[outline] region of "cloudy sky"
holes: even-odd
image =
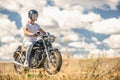
[[[37,22],[45,31],[50,32],[50,33],[55,35],[57,38],[56,42],[54,44],[55,47],[59,48],[63,55],[67,52],[71,55],[71,56],[80,58],[82,57],[99,56],[99,55],[111,57],[116,56],[120,56],[120,5],[120,0],[23,0],[25,1],[19,0],[1,0],[0,3],[0,54],[1,59],[9,59],[11,58],[13,53],[17,46],[21,43],[23,39],[22,28],[27,22],[28,18],[27,16],[27,12],[31,9],[36,9],[39,13],[39,18]]]

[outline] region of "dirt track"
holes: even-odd
[[[79,61],[77,59],[77,62],[74,58],[74,60],[68,60],[64,59],[61,70],[60,70],[59,74],[75,72],[77,71],[77,73],[80,69]],[[11,62],[0,62],[0,73],[5,74],[3,73],[7,74],[11,73],[15,73],[14,64]],[[70,69],[73,68],[75,69]],[[41,68],[40,70],[42,70]],[[37,69],[36,71],[38,71]]]
[[[98,59],[100,60],[92,59],[64,59],[62,65],[62,67],[59,73],[60,74],[71,74],[69,73],[76,74],[84,72],[82,73],[86,72],[89,68],[94,68],[95,67],[94,64],[97,64],[97,67],[102,66],[100,68],[106,69],[105,68],[107,69],[107,65],[112,66],[113,64],[116,65],[116,63],[120,61],[120,58],[111,59],[107,58],[109,59],[105,58],[107,59]],[[0,62],[0,73],[14,73],[15,71],[14,66],[12,62]],[[37,70],[35,71],[40,71],[38,70]]]
[[[9,62],[0,62],[0,73],[6,73],[15,72],[13,63]]]
[[[35,70],[37,69],[30,70],[29,75],[31,74],[31,77],[29,76],[31,78],[30,80],[94,80],[92,79],[97,80],[112,80],[114,77],[114,80],[120,80],[120,59],[119,57],[117,58],[107,58],[91,59],[64,59],[63,62],[62,67],[60,71],[57,75],[51,76],[44,76],[44,72],[46,72],[42,69],[38,70],[39,69]],[[15,79],[22,80],[27,80],[29,79],[26,79],[25,75],[22,77],[17,75],[17,76],[14,74],[15,72],[13,63],[9,62],[0,62],[0,80],[17,80]],[[39,72],[42,72],[43,74],[40,78]],[[8,78],[7,78],[3,76],[8,76]],[[38,79],[32,79],[36,77]],[[33,75],[34,73],[34,77]],[[39,78],[38,76],[39,74]],[[17,77],[14,77],[15,76]],[[11,79],[8,79],[9,78]],[[18,79],[19,78],[21,79]]]

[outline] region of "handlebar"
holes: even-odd
[[[38,32],[34,35],[39,36],[46,37],[50,36],[50,33],[48,32],[46,32],[46,35],[43,35],[39,32]]]

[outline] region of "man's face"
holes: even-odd
[[[37,21],[38,15],[36,14],[32,14],[32,19],[33,21]]]

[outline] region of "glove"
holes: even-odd
[[[32,37],[37,37],[37,34],[33,34],[33,35],[30,36]]]
[[[41,35],[41,33],[39,32],[35,33],[38,35]]]
[[[50,33],[48,32],[46,32],[46,36],[50,36]]]

